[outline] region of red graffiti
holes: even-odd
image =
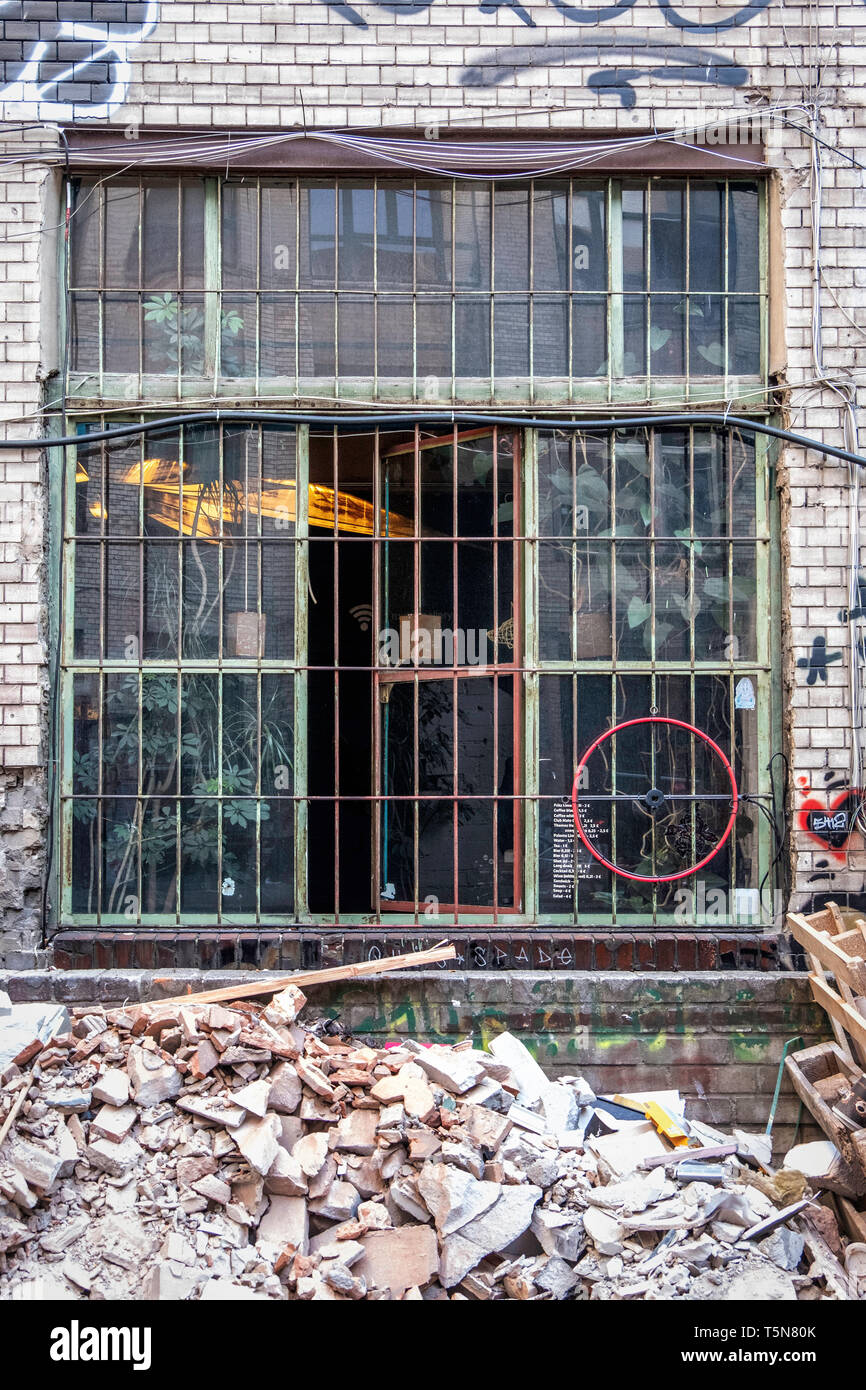
[[[804,801],[799,813],[800,829],[815,840],[837,860],[844,861],[849,838],[854,828],[853,819],[861,793],[846,788],[834,801],[827,805],[813,798]]]

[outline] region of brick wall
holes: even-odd
[[[826,1015],[812,1002],[806,975],[733,972],[719,976],[657,974],[650,978],[610,973],[464,972],[447,969],[434,972],[409,972],[339,985],[310,987],[307,1014],[337,1016],[349,1032],[375,1043],[407,1033],[424,1040],[456,1041],[469,1035],[484,1043],[506,1028],[519,1036],[549,1073],[581,1073],[598,1092],[678,1088],[687,1102],[687,1114],[727,1130],[734,1126],[760,1131],[766,1127],[785,1041],[800,1036],[807,1047],[827,1039]],[[0,972],[0,986],[15,999],[61,1000],[70,1004],[163,998],[179,993],[240,983],[244,974],[194,971],[89,970],[72,972]],[[785,1077],[773,1129],[777,1151],[783,1152],[799,1137],[817,1137],[808,1113],[801,1119],[799,1102]]]
[[[822,138],[863,161],[863,4],[786,4],[754,9],[748,23],[731,24],[737,11],[708,6],[667,7],[641,0],[596,26],[561,0],[492,7],[433,0],[417,13],[395,14],[377,3],[179,3],[94,5],[93,23],[107,26],[103,45],[56,29],[67,14],[80,21],[83,7],[61,3],[36,21],[19,4],[5,7],[0,59],[4,120],[107,123],[131,142],[154,127],[237,129],[407,129],[434,139],[446,131],[642,133],[680,128],[770,98],[784,109],[803,102],[820,77]],[[862,779],[851,763],[846,564],[851,520],[848,468],[788,446],[780,454],[778,476],[784,507],[786,732],[784,748],[792,763],[791,849],[795,904],[806,907],[830,897],[866,908],[866,854],[859,834],[837,849],[820,842],[803,823],[809,807],[841,805]],[[34,895],[43,864],[46,772],[46,488],[38,453],[0,456],[0,871],[0,956],[23,966],[36,961],[38,910]],[[53,227],[59,219],[54,175],[37,163],[0,164],[0,422],[9,433],[35,435],[44,373],[57,366]],[[791,426],[836,445],[843,442],[843,410],[838,393],[818,381],[811,348],[812,246],[809,140],[778,124],[767,129],[767,160],[779,177],[778,273],[773,295],[781,314],[781,401]],[[824,149],[821,241],[824,371],[864,401],[866,249],[863,171]],[[20,86],[21,70],[36,41],[47,43],[41,96]],[[48,129],[0,136],[0,156],[17,158],[24,142],[61,150]],[[52,87],[72,59],[76,71]]]

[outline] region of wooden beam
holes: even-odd
[[[810,974],[809,979],[816,1000],[825,1010],[832,1020],[840,1025],[862,1049],[866,1050],[866,1019],[854,1008],[838,996],[818,974]]]
[[[315,971],[297,973],[283,977],[259,980],[234,986],[150,1001],[148,1005],[137,1005],[135,1009],[190,1004],[208,1004],[277,993],[291,985],[304,989],[310,985],[356,979],[397,970],[418,967],[456,958],[456,948],[452,943],[421,951],[376,960]]]
[[[798,914],[788,914],[788,923],[793,935],[812,957],[816,957],[822,966],[835,974],[838,981],[843,982],[855,993],[866,994],[866,962],[861,955],[849,955],[838,943],[840,938],[835,938],[825,931],[817,930],[808,919]]]

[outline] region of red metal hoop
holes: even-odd
[[[691,876],[709,863],[720,851],[730,836],[735,822],[738,805],[738,788],[731,764],[720,747],[705,733],[695,726],[676,719],[659,716],[647,716],[623,722],[615,726],[596,739],[582,757],[576,770],[572,791],[572,803],[575,826],[582,843],[593,857],[612,872],[631,881],[655,883],[670,882]],[[699,738],[710,747],[720,760],[728,776],[731,787],[732,810],[724,831],[715,847],[700,862],[685,870],[673,874],[661,875],[645,875],[635,874],[621,868],[604,857],[591,843],[583,831],[578,811],[578,785],[581,774],[589,759],[599,746],[614,735],[628,728],[643,724],[662,724],[682,729]]]

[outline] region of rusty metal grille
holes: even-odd
[[[333,922],[351,925],[675,922],[693,887],[624,884],[576,847],[568,795],[579,756],[611,724],[654,712],[698,725],[731,757],[741,788],[769,806],[773,655],[771,627],[758,600],[774,586],[767,466],[763,451],[734,430],[622,430],[611,436],[556,431],[297,428],[216,426],[154,431],[123,445],[89,444],[83,423],[80,446],[68,452],[63,573],[62,916],[93,925]],[[619,809],[597,818],[598,847],[615,862],[630,854],[641,872],[664,873],[672,850],[694,858],[721,812],[709,801],[691,805],[669,836],[648,836]],[[770,874],[773,846],[758,803],[744,802],[734,838],[701,878],[704,901],[751,903]],[[695,752],[667,750],[667,777],[686,792],[707,789]]]
[[[765,188],[756,180],[564,179],[511,184],[396,179],[148,179],[74,180],[71,252],[71,394],[75,399],[193,399],[211,393],[401,402],[542,403],[757,399],[766,380]]]

